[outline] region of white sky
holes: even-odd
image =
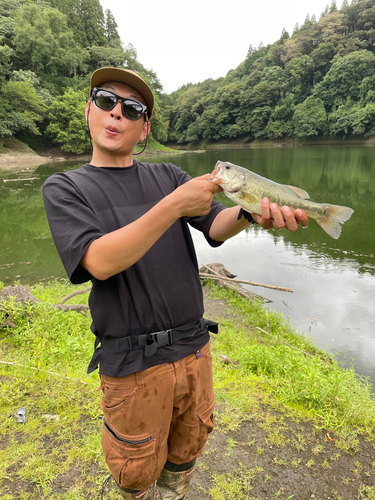
[[[143,66],[156,72],[166,93],[170,93],[187,83],[197,83],[209,78],[215,79],[226,75],[228,71],[237,67],[246,57],[250,44],[257,48],[261,41],[265,45],[274,43],[281,35],[283,27],[291,36],[296,23],[303,24],[308,13],[311,17],[314,13],[318,21],[327,4],[331,5],[331,0],[225,0],[190,0],[183,2],[176,0],[141,0],[136,3],[122,0],[100,0],[103,10],[110,9],[116,20],[120,37],[124,44],[133,44],[137,51],[139,60]],[[336,0],[337,7],[341,8],[342,0]]]

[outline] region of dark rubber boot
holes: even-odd
[[[182,500],[187,498],[186,494],[190,486],[191,478],[194,467],[193,467],[188,470],[179,472],[172,472],[164,468],[157,482],[157,488],[158,488],[161,500]]]
[[[140,491],[135,492],[134,490],[127,490],[120,487],[118,487],[120,493],[125,500],[158,500],[156,484],[153,485],[146,490]]]

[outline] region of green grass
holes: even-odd
[[[101,451],[101,419],[99,381],[97,372],[87,376],[86,371],[93,349],[93,336],[90,330],[90,317],[73,311],[65,312],[49,307],[77,288],[63,280],[30,287],[33,294],[43,302],[24,309],[8,302],[7,313],[17,328],[0,328],[0,491],[3,499],[71,499],[98,498],[102,483],[108,474]],[[326,470],[341,460],[342,455],[353,455],[360,450],[362,439],[374,443],[375,402],[369,381],[342,367],[326,353],[316,348],[312,342],[292,329],[282,315],[269,313],[262,304],[252,303],[231,292],[219,290],[212,285],[211,296],[225,300],[233,314],[220,319],[220,332],[212,341],[216,399],[220,410],[216,417],[217,430],[224,433],[239,429],[244,422],[255,421],[267,436],[262,446],[256,445],[250,432],[247,442],[255,460],[263,458],[269,448],[281,449],[288,444],[296,452],[296,458],[282,464],[282,454],[277,454],[274,467],[298,466],[297,453],[310,448],[311,444],[303,431],[304,422],[312,422],[316,432],[323,429],[335,435],[336,453],[325,460],[318,446],[311,449],[311,456],[304,468]],[[256,478],[262,474],[266,482],[269,476],[257,466],[249,469],[240,467],[234,474],[220,474],[210,471],[212,484],[209,493],[213,500],[251,498]],[[239,442],[229,436],[222,455],[230,460]],[[361,483],[357,498],[375,499],[374,488]],[[375,474],[375,462],[371,471],[357,463],[347,475]],[[13,414],[25,404],[27,424],[19,424]],[[71,298],[70,303],[87,303],[88,293]],[[221,363],[220,353],[227,356],[234,362],[228,365]],[[5,313],[0,313],[0,324],[5,322]],[[295,427],[291,432],[289,420],[295,421]],[[274,498],[288,498],[282,492]],[[105,498],[117,498],[110,492]]]
[[[240,322],[236,317],[220,321],[220,333],[215,341],[215,351],[223,353],[237,363],[228,366],[225,370],[219,369],[220,361],[216,361],[216,385],[218,394],[223,387],[226,400],[243,409],[243,416],[249,411],[254,403],[246,396],[249,386],[260,392],[267,401],[274,397],[273,405],[281,404],[288,407],[289,411],[315,420],[318,427],[337,430],[342,427],[352,426],[363,432],[371,433],[375,423],[375,399],[370,381],[366,378],[358,376],[353,369],[345,369],[332,357],[315,346],[311,340],[298,333],[287,323],[283,315],[269,312],[262,304],[252,303],[232,292],[226,292],[225,296],[228,304],[234,311],[241,311]],[[223,292],[213,285],[213,296],[222,297]],[[225,390],[228,386],[232,387],[229,396]]]

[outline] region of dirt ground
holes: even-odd
[[[67,158],[62,157],[48,156],[40,156],[36,154],[28,153],[22,153],[18,154],[0,154],[0,170],[26,169],[30,169],[39,165],[53,161],[63,161]]]

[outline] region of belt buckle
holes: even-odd
[[[170,345],[173,343],[172,338],[172,329],[168,329],[168,330],[151,333],[150,336],[153,340],[155,340],[158,345],[158,347],[161,347],[166,345]]]

